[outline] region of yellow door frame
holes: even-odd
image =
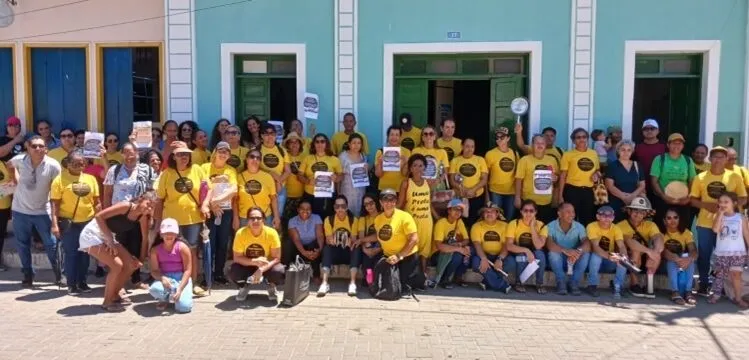
[[[164,48],[164,42],[143,41],[137,42],[110,42],[96,43],[96,60],[97,82],[96,86],[99,114],[99,118],[97,122],[100,132],[103,132],[105,128],[103,110],[104,110],[103,83],[103,52],[105,48],[124,48],[147,47],[153,47],[158,49],[159,89],[159,105],[160,123],[163,124],[166,117],[166,109],[165,102],[169,100],[165,97],[166,83],[165,78],[166,70]]]
[[[32,76],[31,71],[31,51],[35,48],[82,48],[85,52],[85,60],[86,77],[85,81],[87,94],[86,98],[87,116],[86,122],[88,125],[92,115],[92,111],[90,99],[89,79],[91,66],[89,59],[90,43],[80,42],[61,43],[49,42],[32,43],[23,43],[24,59],[24,73],[25,93],[26,97],[25,101],[26,107],[26,129],[27,133],[34,131],[33,102]]]

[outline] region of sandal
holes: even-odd
[[[697,299],[691,293],[687,293],[685,297],[686,303],[690,305],[696,305],[697,301]]]
[[[121,306],[122,305],[115,303],[111,303],[113,304],[101,305],[101,309],[105,311],[106,312],[110,312],[114,313],[115,312],[121,312],[125,310],[125,308]]]
[[[536,289],[538,294],[545,294],[547,293],[546,289],[541,285],[538,285]]]
[[[133,304],[132,300],[128,297],[121,297],[121,298],[114,301],[117,303],[118,303],[123,306],[128,306]]]
[[[521,284],[516,284],[515,286],[514,284],[514,289],[519,293],[526,293],[526,288]]]
[[[733,303],[737,305],[740,309],[749,309],[749,304],[742,300],[736,301],[738,300],[732,300]]]
[[[716,294],[712,294],[708,299],[708,303],[712,304],[716,304],[720,298],[720,295]]]
[[[168,303],[164,302],[160,302],[156,305],[156,309],[160,311],[163,311],[167,309],[168,305]]]
[[[671,301],[677,304],[678,305],[685,305],[686,303],[685,299],[679,294],[675,292],[674,292],[671,297]]]

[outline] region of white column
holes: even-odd
[[[745,164],[749,161],[749,17],[747,17],[745,27],[745,62],[744,93],[743,114],[744,120],[741,128],[742,134],[742,144],[743,152],[739,155],[744,156],[740,163]],[[749,16],[749,5],[747,8],[747,16]]]
[[[178,122],[189,120],[194,120],[194,51],[194,14],[195,4],[194,0],[165,0],[167,18],[165,22],[166,39],[165,44],[166,73],[162,81],[166,81],[166,97],[165,101],[167,120],[174,120]]]
[[[563,133],[569,133],[575,128],[591,129],[593,120],[594,72],[595,46],[595,32],[596,0],[572,0],[571,22],[570,73],[569,118],[569,128],[567,132],[559,131]]]
[[[343,116],[346,112],[351,112],[356,113],[357,107],[357,98],[356,94],[357,74],[356,68],[358,59],[357,54],[357,0],[336,0],[334,6],[335,32],[335,42],[334,46],[335,54],[335,112],[338,116],[335,120],[335,130],[340,129]]]

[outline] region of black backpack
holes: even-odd
[[[381,258],[375,266],[373,270],[374,272],[374,280],[370,286],[369,291],[372,297],[376,299],[391,301],[397,300],[401,298],[401,285],[399,269],[396,265],[392,265],[387,262],[385,258]]]

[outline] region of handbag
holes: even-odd
[[[297,254],[295,262],[289,265],[285,272],[285,278],[283,298],[280,304],[287,307],[291,307],[296,305],[303,301],[309,294],[309,290],[310,280],[312,276],[312,268],[309,263],[306,262]]]
[[[62,234],[68,230],[71,226],[73,222],[73,220],[77,211],[78,206],[80,202],[80,197],[78,197],[75,205],[73,213],[70,218],[58,217],[57,222],[58,228],[60,232],[60,234]]]

